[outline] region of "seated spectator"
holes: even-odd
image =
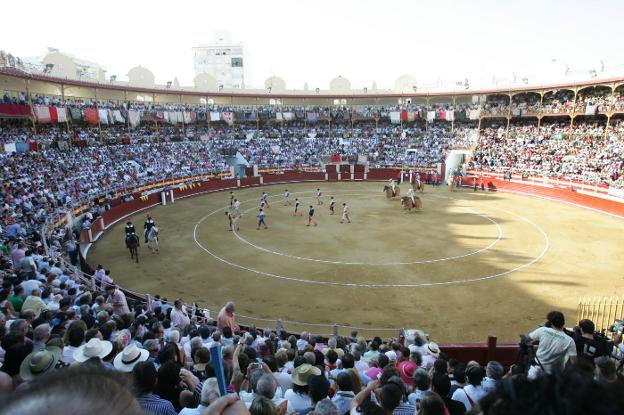
[[[484,389],[481,385],[484,377],[482,368],[477,365],[471,365],[466,369],[467,385],[462,388],[455,390],[452,396],[453,400],[463,403],[467,412],[471,410],[486,393]]]
[[[495,389],[497,385],[501,380],[504,374],[504,368],[499,362],[495,361],[490,361],[486,366],[486,377],[483,379],[482,384],[485,393],[489,393]]]
[[[288,400],[289,404],[289,410],[298,411],[306,410],[312,407],[312,402],[309,395],[308,396],[309,388],[308,381],[310,377],[321,375],[321,370],[307,363],[296,366],[292,374],[293,388],[288,390],[284,394],[284,399]]]
[[[414,373],[413,380],[414,392],[409,395],[408,398],[409,403],[417,407],[420,400],[424,393],[430,390],[431,383],[431,379],[427,371],[422,368],[418,368]]]
[[[157,372],[153,365],[149,362],[138,362],[132,369],[134,389],[135,389],[136,399],[143,410],[148,413],[163,415],[177,415],[177,412],[171,402],[161,398],[154,393],[157,386]]]
[[[349,412],[351,402],[355,396],[353,392],[353,382],[351,377],[347,372],[339,373],[336,379],[337,390],[332,400],[338,409],[338,414],[343,415]]]
[[[447,374],[437,373],[432,376],[432,391],[439,395],[443,400],[449,415],[462,415],[466,413],[465,405],[461,402],[453,400],[450,393],[451,389],[451,381]]]

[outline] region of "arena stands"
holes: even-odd
[[[0,154],[3,175],[0,237],[0,309],[1,407],[13,414],[32,404],[34,394],[59,390],[60,379],[76,393],[84,391],[84,402],[95,402],[94,390],[118,391],[103,412],[122,413],[114,404],[124,405],[130,414],[142,408],[164,414],[206,407],[218,400],[221,393],[214,383],[217,367],[208,349],[221,344],[226,390],[238,393],[245,405],[286,405],[287,410],[305,413],[314,405],[348,409],[376,389],[381,393],[376,401],[387,413],[414,413],[416,406],[431,404],[439,394],[450,413],[463,413],[478,404],[482,413],[519,413],[532,398],[547,407],[552,390],[575,404],[571,413],[592,413],[585,405],[591,401],[603,413],[616,413],[622,406],[622,383],[612,360],[599,358],[554,371],[534,382],[522,375],[529,366],[487,359],[459,361],[422,332],[384,339],[291,333],[281,330],[238,327],[231,308],[222,310],[216,323],[194,306],[157,298],[149,304],[114,285],[115,277],[99,266],[91,276],[81,273],[78,249],[79,229],[87,229],[110,208],[108,202],[119,196],[130,199],[132,191],[150,183],[192,176],[230,174],[220,150],[233,147],[258,168],[319,169],[322,155],[365,155],[372,167],[420,167],[428,169],[443,161],[452,149],[474,150],[470,164],[477,169],[537,174],[623,187],[624,125],[618,117],[599,118],[600,113],[624,109],[623,91],[588,90],[577,95],[571,90],[513,95],[492,94],[480,104],[455,102],[387,105],[251,105],[156,103],[69,98],[19,91],[4,92],[1,110],[0,141],[6,151]],[[78,230],[54,225],[67,210],[81,207]],[[126,391],[129,381],[138,388],[134,397]],[[589,117],[571,122],[570,113]],[[571,334],[572,344],[582,342]]]

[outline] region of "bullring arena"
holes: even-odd
[[[531,2],[397,1],[240,2],[228,3],[109,0],[104,8],[65,7],[37,0],[4,3],[0,60],[0,415],[44,414],[197,415],[623,415],[624,406],[624,64],[610,39],[622,38],[623,6],[614,2]]]
[[[147,209],[160,225],[160,254],[151,254],[146,246],[140,249],[141,261],[135,265],[123,244],[123,220],[110,227],[89,251],[88,262],[107,264],[125,288],[140,293],[158,293],[167,298],[179,297],[216,311],[223,298],[233,298],[241,305],[240,314],[255,317],[246,321],[259,325],[273,325],[277,319],[289,321],[288,327],[297,330],[313,329],[329,333],[333,324],[341,325],[344,333],[355,327],[372,335],[382,335],[395,328],[420,327],[443,341],[479,342],[491,333],[483,331],[482,321],[497,325],[500,340],[512,342],[529,327],[540,322],[547,311],[556,306],[574,315],[581,294],[593,290],[617,290],[624,286],[620,272],[624,265],[621,246],[602,243],[617,240],[622,231],[621,217],[540,197],[504,192],[475,192],[469,188],[450,193],[446,186],[425,188],[422,211],[405,213],[396,199],[387,199],[381,191],[384,182],[317,182],[284,184],[236,189],[243,214],[238,232],[229,232],[223,213],[229,205],[228,190],[178,200],[172,205]],[[256,230],[257,205],[263,190],[271,195],[267,216],[268,230]],[[283,192],[285,188],[302,201],[303,216],[293,217],[293,206],[284,206]],[[317,208],[318,228],[305,228],[309,204]],[[345,200],[351,208],[352,224],[340,224],[340,206]],[[330,195],[337,200],[336,215],[330,216],[328,207]],[[324,205],[317,207],[316,188],[322,188]],[[142,223],[145,211],[129,217],[134,223]],[[433,318],[444,310],[444,319]]]

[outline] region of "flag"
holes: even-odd
[[[434,111],[428,111],[427,114],[427,121],[430,122],[434,121],[434,120],[436,116],[436,112]]]
[[[82,112],[80,108],[71,107],[70,110],[71,118],[74,120],[81,120],[82,118]]]
[[[51,117],[49,107],[41,105],[35,105],[35,114],[38,123],[50,123],[51,121]]]
[[[108,110],[106,109],[99,109],[98,112],[98,114],[100,121],[101,124],[105,124],[107,125],[109,124],[108,115]]]
[[[136,110],[129,110],[128,113],[128,117],[130,125],[134,128],[140,123],[140,112]]]
[[[282,121],[283,119],[283,114],[280,112],[278,112],[274,115],[276,115],[276,120],[278,121]]]
[[[595,115],[598,107],[597,105],[591,105],[587,104],[585,108],[585,115]]]
[[[294,113],[290,112],[285,112],[284,114],[283,112],[284,120],[289,121],[294,119]]]
[[[226,111],[228,112],[225,112],[221,113],[221,119],[226,122],[229,126],[233,125],[233,121],[234,121],[232,112]]]
[[[49,106],[48,108],[49,110],[51,123],[57,123],[58,121],[57,108],[53,106]]]
[[[89,123],[94,125],[98,123],[98,112],[93,108],[86,108],[84,111],[84,119]]]
[[[210,121],[213,122],[219,121],[221,118],[220,113],[218,112],[210,112]]]
[[[390,120],[392,124],[400,124],[401,120],[401,113],[397,111],[394,111],[390,112]]]
[[[113,112],[113,116],[114,122],[123,123],[125,123],[125,120],[120,110],[114,110]]]
[[[67,108],[63,107],[57,107],[57,118],[59,123],[66,122],[67,122]]]
[[[185,124],[189,124],[191,121],[191,113],[186,111],[182,113],[183,115],[183,121]]]
[[[317,121],[318,115],[314,112],[308,112],[307,115],[309,124],[310,123],[314,123]]]

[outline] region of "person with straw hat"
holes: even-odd
[[[102,361],[105,357],[109,355],[113,348],[113,344],[109,341],[101,340],[96,337],[90,339],[87,343],[80,346],[74,351],[73,356],[75,361],[82,363],[94,358]]]
[[[52,346],[49,346],[37,352],[30,353],[22,362],[20,369],[20,377],[25,381],[31,381],[40,376],[51,371],[56,368],[60,361],[61,353],[62,353],[60,348]]]
[[[116,370],[127,373],[131,373],[135,365],[140,362],[147,361],[149,357],[149,351],[144,349],[140,349],[133,343],[131,343],[123,349],[123,351],[116,356],[113,362],[113,365]]]

